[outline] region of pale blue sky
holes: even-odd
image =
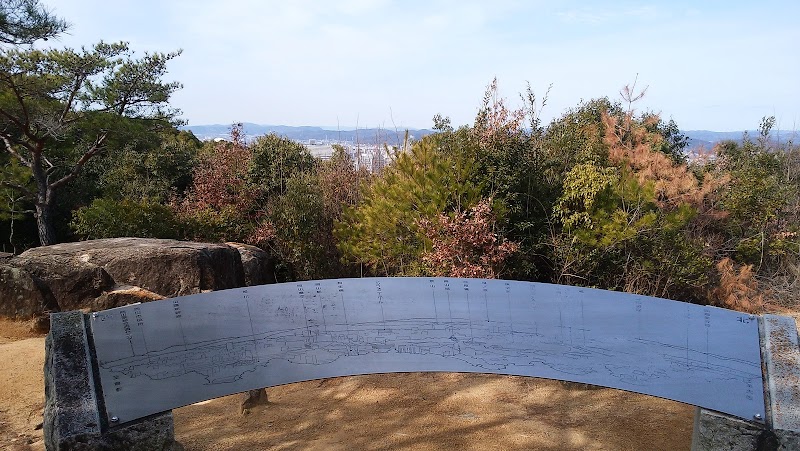
[[[265,124],[382,127],[429,128],[436,112],[451,117],[454,124],[472,123],[486,86],[496,75],[502,93],[514,106],[527,81],[540,96],[553,84],[543,116],[546,121],[585,99],[607,96],[617,100],[619,89],[638,75],[639,84],[650,88],[638,108],[653,110],[675,120],[682,129],[738,130],[756,128],[762,115],[775,115],[781,130],[800,130],[800,2],[794,0],[772,1],[595,1],[437,0],[415,1],[365,0],[322,1],[194,0],[43,0],[44,4],[71,23],[71,30],[51,45],[77,47],[100,41],[129,41],[135,50],[166,51],[183,49],[184,54],[172,62],[167,79],[180,81],[185,87],[172,98],[191,125],[245,121]]]

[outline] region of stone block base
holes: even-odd
[[[751,451],[760,450],[759,443],[763,442],[769,434],[762,425],[749,422],[716,412],[706,410],[698,407],[695,414],[692,442],[692,451],[707,451],[718,450],[741,451]]]

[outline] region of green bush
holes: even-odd
[[[91,205],[80,208],[74,212],[70,227],[74,233],[84,239],[92,239],[122,237],[164,238],[182,238],[182,228],[170,208],[164,205],[148,201],[133,201],[128,199],[116,200],[105,198],[94,199]]]
[[[187,238],[198,241],[219,242],[230,241],[247,242],[248,237],[255,225],[244,215],[233,206],[228,205],[219,210],[212,208],[205,208],[182,213],[180,219]]]

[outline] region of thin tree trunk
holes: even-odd
[[[10,219],[10,226],[9,243],[12,249],[12,253],[16,255],[17,254],[15,245],[13,243],[14,233],[15,229],[16,209],[16,200],[12,194],[10,197],[11,212]]]
[[[56,244],[56,239],[55,230],[53,226],[52,211],[52,207],[54,199],[54,190],[50,183],[43,164],[42,157],[42,144],[37,145],[37,150],[32,152],[31,158],[29,166],[32,172],[33,178],[37,186],[35,208],[35,214],[40,244],[44,246]]]

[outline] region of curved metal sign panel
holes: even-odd
[[[557,285],[497,280],[430,278],[368,278],[327,280],[257,286],[196,295],[122,307],[93,314],[91,322],[107,416],[121,423],[184,405],[246,390],[320,378],[371,373],[426,371],[476,372],[531,376],[595,384],[671,399],[748,419],[758,414],[765,418],[757,318],[734,311],[624,293]]]

